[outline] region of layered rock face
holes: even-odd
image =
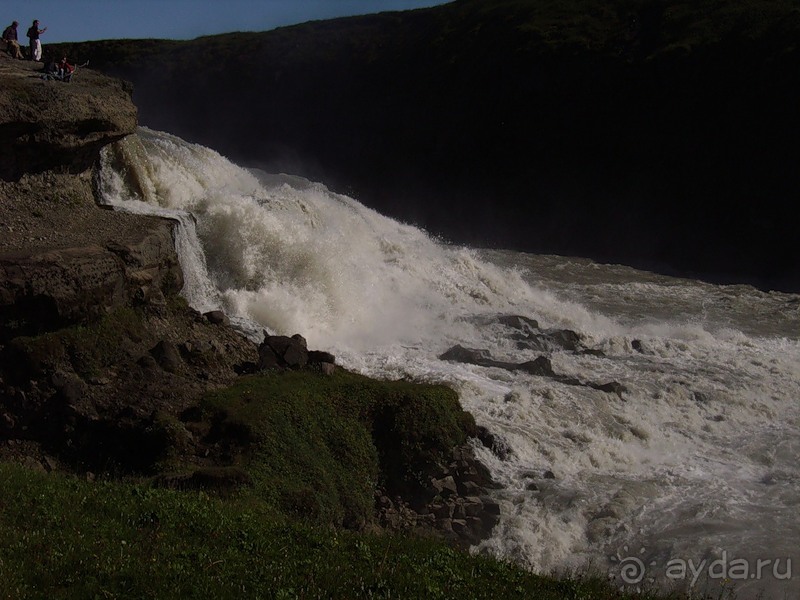
[[[71,83],[42,80],[39,63],[11,60],[4,56],[0,63],[0,176],[0,341],[16,335],[39,333],[74,324],[87,324],[113,309],[143,301],[164,303],[164,296],[180,291],[183,282],[172,238],[172,224],[169,220],[113,214],[95,206],[91,169],[103,146],[135,132],[138,111],[132,101],[130,85],[86,69],[79,69]]]
[[[93,167],[103,146],[135,132],[137,115],[129,84],[80,68],[70,83],[41,79],[40,64],[11,60],[3,55],[0,59],[0,339],[0,442],[0,456],[26,458],[34,463],[95,470],[147,470],[170,442],[158,423],[191,402],[210,387],[227,384],[237,376],[235,365],[258,358],[255,345],[235,332],[192,311],[177,296],[184,282],[173,240],[174,222],[166,219],[112,212],[96,205]]]
[[[166,221],[155,221],[151,228],[132,230],[130,239],[120,242],[111,240],[104,246],[93,243],[82,247],[46,248],[34,253],[7,253],[0,256],[0,339],[16,334],[34,334],[73,324],[93,321],[115,307],[131,305],[137,302],[165,302],[164,294],[179,292],[184,281],[173,247],[171,224]]]
[[[4,56],[0,61],[0,74],[3,78],[3,86],[0,92],[0,178],[7,181],[17,181],[26,173],[36,173],[56,169],[78,174],[92,166],[101,147],[133,132],[137,124],[137,109],[131,100],[132,86],[124,81],[103,76],[89,69],[78,69],[71,84],[43,80],[39,71],[41,64],[11,60]]]

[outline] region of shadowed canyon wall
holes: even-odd
[[[723,281],[744,281],[771,288],[800,290],[800,271],[792,212],[800,182],[797,136],[800,93],[800,11],[787,1],[690,3],[685,1],[539,2],[520,0],[464,0],[430,9],[310,23],[263,33],[237,33],[189,41],[111,41],[62,46],[71,56],[133,81],[142,123],[207,145],[244,164],[316,178],[391,216],[414,223],[455,242],[539,252],[579,255]]]

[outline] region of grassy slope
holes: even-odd
[[[68,599],[101,598],[371,598],[567,598],[598,599],[626,597],[602,580],[587,579],[575,580],[539,577],[502,562],[453,550],[440,542],[350,533],[294,522],[235,498],[224,501],[199,493],[177,492],[119,483],[90,484],[69,476],[39,474],[19,467],[0,464],[0,600],[28,598]]]

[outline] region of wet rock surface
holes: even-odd
[[[490,321],[504,326],[509,339],[515,340],[519,349],[523,352],[542,352],[550,355],[559,352],[603,357],[602,350],[587,347],[579,334],[571,330],[561,329],[540,329],[538,322],[527,317],[514,315],[502,315]],[[494,359],[488,350],[468,348],[456,344],[440,355],[439,359],[513,371],[522,371],[535,376],[546,377],[565,385],[584,386],[614,395],[623,400],[627,389],[623,384],[613,381],[600,383],[583,380],[554,372],[549,356],[542,354],[533,359],[521,362],[505,361]]]
[[[376,509],[379,524],[385,529],[393,531],[430,532],[450,540],[460,546],[467,547],[488,538],[500,517],[500,507],[490,494],[494,485],[486,468],[476,459],[470,446],[466,445],[453,450],[449,460],[429,473],[412,497],[391,496],[385,489],[376,490]]]

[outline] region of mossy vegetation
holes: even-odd
[[[250,376],[228,389],[213,394],[202,403],[213,424],[209,439],[235,446],[243,453],[237,460],[254,479],[254,493],[277,510],[315,521],[340,524],[357,520],[363,521],[371,514],[374,487],[378,471],[377,456],[369,434],[352,411],[342,410],[337,406],[335,389],[318,376],[306,373],[288,373],[284,375]]]
[[[14,338],[7,350],[19,367],[16,376],[20,378],[35,378],[64,364],[68,364],[81,376],[88,379],[101,373],[104,369],[121,361],[131,340],[139,341],[143,329],[143,315],[140,310],[122,307],[103,315],[98,322],[88,325],[78,325],[35,336],[22,336]]]
[[[330,377],[307,371],[263,374],[244,377],[232,387],[207,395],[201,403],[201,419],[209,422],[207,442],[227,445],[226,451],[233,461],[249,473],[254,483],[253,493],[272,507],[286,514],[322,523],[359,527],[371,519],[376,487],[382,486],[397,494],[411,495],[423,480],[425,470],[445,459],[449,451],[464,443],[475,427],[472,417],[461,409],[456,394],[444,386],[414,384],[409,382],[382,382],[340,370]]]

